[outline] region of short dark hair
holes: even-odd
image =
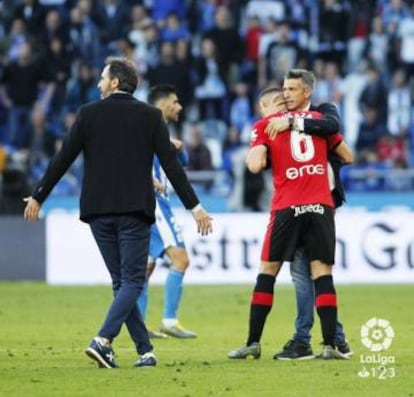
[[[268,94],[273,93],[283,93],[283,90],[279,87],[274,86],[270,86],[262,90],[259,94],[259,99]]]
[[[312,90],[313,88],[316,80],[315,76],[312,72],[305,69],[291,69],[286,73],[285,78],[286,79],[301,79],[305,85],[309,86]]]
[[[168,97],[172,94],[177,94],[177,92],[175,86],[170,84],[160,84],[154,86],[150,88],[148,95],[148,102],[153,105],[155,105],[157,101]]]
[[[119,82],[119,90],[127,92],[131,94],[136,90],[138,83],[138,73],[135,64],[127,58],[119,57],[108,57],[105,61],[105,65],[109,65],[109,76],[111,79],[118,78]]]

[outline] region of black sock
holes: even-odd
[[[333,283],[333,279],[331,275],[324,275],[314,280],[315,292],[315,303],[319,317],[320,317],[323,339],[323,344],[326,345],[334,346],[337,318],[337,305],[335,289]]]
[[[275,277],[267,274],[258,274],[256,284],[252,294],[250,310],[249,329],[249,334],[246,345],[249,345],[254,342],[260,342],[266,318],[272,307],[273,299],[273,290],[275,281]]]

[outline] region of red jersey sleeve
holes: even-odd
[[[254,124],[252,128],[250,140],[250,147],[253,147],[261,145],[268,145],[269,141],[268,135],[265,132],[265,128],[267,124],[267,120],[261,119]]]
[[[327,137],[328,141],[328,148],[329,150],[333,150],[344,140],[342,135],[338,133],[333,134],[335,135],[329,135],[331,136]]]

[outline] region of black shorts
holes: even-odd
[[[306,250],[309,256],[310,261],[319,260],[326,264],[330,265],[334,264],[335,252],[335,235],[334,212],[332,208],[328,206],[319,204],[293,206],[285,209],[273,211],[268,224],[265,237],[262,248],[261,260],[267,262],[282,261],[292,261],[297,248],[303,246]]]

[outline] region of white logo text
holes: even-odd
[[[305,175],[321,175],[325,174],[325,167],[321,164],[307,164],[309,165],[304,165],[298,168],[294,167],[291,167],[286,170],[286,177],[291,180],[294,180]]]
[[[309,205],[295,206],[290,207],[295,210],[294,217],[307,213],[313,213],[324,214],[324,208],[322,205],[318,204],[307,204]]]

